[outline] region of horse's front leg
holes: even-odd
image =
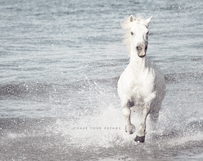
[[[129,134],[133,134],[135,131],[135,127],[131,122],[131,110],[130,109],[127,105],[123,107],[122,112],[127,122],[127,125],[125,127],[125,131],[129,133]]]
[[[136,136],[134,140],[138,142],[144,143],[143,142],[145,141],[146,127],[146,120],[150,110],[149,106],[145,106],[143,112],[142,121],[139,128],[139,131],[138,131]]]

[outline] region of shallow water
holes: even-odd
[[[119,160],[131,161],[140,160],[171,160],[203,160],[203,121],[202,98],[203,92],[202,23],[203,18],[202,1],[194,0],[193,2],[184,0],[160,1],[140,0],[135,2],[131,1],[82,1],[76,0],[62,1],[50,1],[44,0],[29,1],[23,0],[11,1],[1,0],[0,5],[0,83],[0,160],[97,160],[101,161],[106,160],[112,161]],[[147,17],[153,15],[150,25],[149,44],[147,54],[161,69],[165,75],[167,86],[167,93],[165,97],[156,129],[151,128],[150,120],[147,121],[147,131],[146,142],[142,144],[135,143],[133,139],[135,135],[127,135],[124,131],[125,121],[121,113],[121,109],[116,90],[117,81],[128,62],[127,50],[123,42],[123,31],[120,25],[124,18],[132,14],[135,15],[139,13]],[[135,126],[139,124],[139,115],[133,114],[137,120],[133,120]]]

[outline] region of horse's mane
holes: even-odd
[[[129,55],[130,53],[130,31],[132,27],[135,22],[139,24],[142,24],[147,26],[145,19],[140,15],[139,14],[136,18],[135,17],[133,22],[130,21],[130,19],[132,16],[129,17],[124,20],[121,24],[122,27],[125,31],[124,38],[124,42],[127,47]]]

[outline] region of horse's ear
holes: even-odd
[[[149,25],[149,23],[152,17],[151,15],[151,17],[146,20],[145,20],[147,28]]]
[[[132,14],[130,17],[130,22],[133,22],[134,20],[134,18]]]

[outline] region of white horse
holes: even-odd
[[[162,101],[165,95],[165,80],[163,75],[157,67],[147,58],[146,53],[148,45],[148,27],[151,17],[145,20],[141,17],[137,17],[136,19],[131,15],[125,23],[124,21],[123,27],[126,31],[126,35],[128,39],[128,43],[130,46],[130,61],[128,65],[121,75],[118,84],[118,94],[121,100],[122,112],[126,119],[127,123],[125,130],[130,134],[135,133],[135,126],[131,122],[131,110],[136,111],[141,111],[143,116],[142,117],[142,121],[137,132],[137,134],[134,140],[138,142],[145,142],[146,126],[146,121],[148,114],[150,114],[150,118],[153,122],[157,122],[159,115],[159,111],[161,107]]]

